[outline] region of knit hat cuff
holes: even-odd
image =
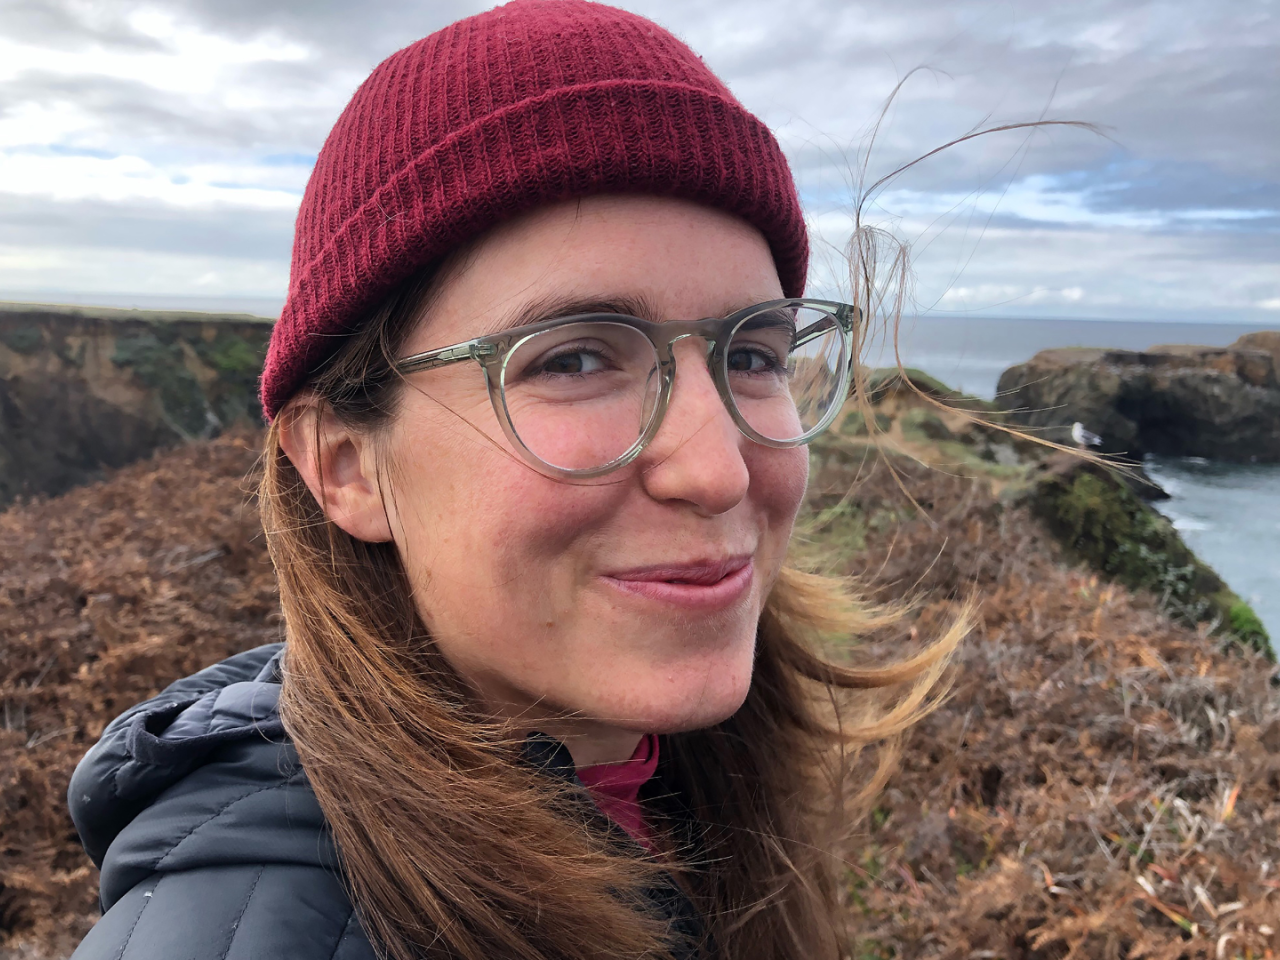
[[[599,193],[651,193],[699,201],[739,216],[758,227],[769,242],[785,296],[802,295],[807,264],[807,241],[785,158],[769,129],[733,99],[678,82],[621,79],[560,88],[482,116],[423,151],[397,171],[332,232],[319,252],[296,265],[289,295],[272,340],[262,382],[262,406],[269,419],[338,348],[345,337],[397,284],[504,219],[547,203]],[[315,235],[299,221],[299,237]]]

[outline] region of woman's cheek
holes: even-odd
[[[771,533],[789,538],[796,517],[803,502],[807,487],[809,472],[808,448],[803,446],[781,450],[761,448],[760,462],[751,466],[753,486],[758,488],[757,496],[769,518]]]

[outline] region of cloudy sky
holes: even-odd
[[[1280,323],[1280,6],[1275,0],[1078,0],[1070,4],[1020,0],[622,0],[683,37],[778,134],[793,164],[818,242],[813,288],[832,293],[856,188],[979,125],[1041,118],[1092,121],[1105,135],[1069,128],[992,137],[946,152],[891,183],[867,208],[867,216],[914,245],[917,308],[938,315],[1182,319]],[[450,0],[0,0],[0,299],[158,303],[239,303],[259,313],[278,309],[286,286],[293,217],[318,147],[355,86],[387,54],[448,22],[492,4]],[[893,87],[910,73],[872,149],[867,135]]]

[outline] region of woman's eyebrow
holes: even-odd
[[[597,295],[593,296],[572,296],[543,298],[526,305],[516,312],[504,318],[495,326],[494,333],[543,321],[582,314],[603,313],[633,316],[658,322],[662,319],[660,313],[647,298],[624,295]]]
[[[666,319],[652,301],[643,296],[623,295],[599,295],[595,296],[572,296],[543,298],[526,305],[517,312],[500,320],[490,332],[495,333],[543,321],[582,314],[602,313],[632,316],[660,323]],[[749,299],[728,304],[716,316],[727,316],[761,301]],[[697,317],[679,319],[702,319]]]

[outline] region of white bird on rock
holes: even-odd
[[[1100,446],[1103,442],[1101,437],[1089,431],[1079,422],[1075,422],[1071,429],[1071,437],[1073,441],[1079,448],[1084,449],[1088,447],[1093,447]]]

